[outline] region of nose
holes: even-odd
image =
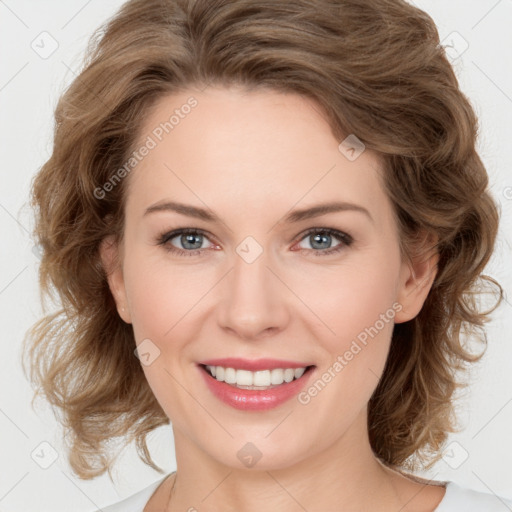
[[[275,269],[269,266],[269,260],[264,251],[255,261],[249,262],[237,255],[234,259],[234,266],[222,282],[222,297],[217,310],[219,326],[223,329],[243,340],[255,340],[276,334],[285,328],[289,320],[289,309],[286,302],[291,295]]]

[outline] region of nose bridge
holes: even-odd
[[[286,317],[282,293],[282,285],[270,269],[272,265],[268,252],[253,238],[249,237],[238,245],[233,260],[233,268],[227,277],[225,284],[225,295],[219,315],[219,321],[222,327],[231,329],[244,338],[254,338],[265,331],[282,327]]]
[[[268,268],[269,262],[268,253],[261,248],[261,251],[249,242],[242,242],[237,248],[233,263],[234,266],[231,278],[231,292],[241,300],[246,296],[252,300],[257,297],[266,290],[270,286],[268,277],[271,273]]]

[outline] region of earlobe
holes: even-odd
[[[397,298],[397,302],[401,303],[402,309],[395,316],[395,323],[402,323],[410,320],[414,318],[419,314],[430,291],[437,274],[439,258],[439,254],[437,250],[430,250],[428,254],[423,253],[414,258],[412,262],[403,262]]]
[[[131,323],[131,317],[129,311],[126,295],[123,272],[120,260],[119,248],[112,235],[103,239],[100,244],[99,251],[101,261],[106,274],[109,287],[116,304],[119,316],[127,323]]]

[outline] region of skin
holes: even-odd
[[[149,338],[161,353],[150,365],[143,367],[148,383],[173,426],[178,477],[170,476],[157,490],[144,510],[258,511],[307,512],[336,510],[433,511],[444,495],[444,487],[419,483],[380,464],[371,451],[367,428],[367,404],[383,372],[394,324],[407,321],[419,314],[435,276],[436,255],[408,264],[400,258],[398,230],[390,202],[381,184],[382,162],[368,149],[352,162],[342,152],[318,106],[302,96],[266,90],[248,92],[238,88],[208,88],[202,91],[193,89],[160,98],[141,127],[140,143],[192,95],[199,103],[130,173],[126,200],[124,240],[118,247],[106,238],[101,247],[102,260],[109,271],[109,285],[123,321],[132,324],[137,345]],[[238,411],[219,401],[199,378],[196,362],[214,357],[283,358],[316,365],[317,377],[327,370],[365,327],[371,326],[396,302],[402,308],[335,377],[305,406],[294,398],[271,411]],[[197,228],[207,233],[198,237],[202,253],[191,256],[172,254],[156,243],[159,235],[180,228]],[[358,211],[335,212],[293,224],[277,223],[290,211],[336,200],[350,201],[367,209],[373,220]],[[143,215],[148,206],[167,200],[176,201],[213,210],[224,222],[212,223],[168,211]],[[344,242],[334,236],[319,246],[311,236],[302,234],[309,228],[333,228],[350,235],[354,241],[335,254],[315,256]],[[264,252],[250,264],[237,254],[236,247],[249,235],[255,239]],[[249,441],[263,454],[254,467],[245,467],[236,454]],[[166,244],[190,252],[179,235]]]

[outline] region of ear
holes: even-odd
[[[120,249],[113,236],[108,236],[101,241],[99,249],[99,253],[102,264],[105,271],[110,289],[117,306],[118,313],[123,320],[127,323],[131,323],[131,317],[128,304],[125,287],[122,265],[121,266],[122,257]]]
[[[416,317],[419,313],[430,291],[438,270],[439,254],[436,248],[436,244],[438,240],[437,235],[431,234],[424,234],[420,249],[416,251],[415,255],[411,257],[411,261],[403,261],[400,275],[400,279],[397,292],[397,302],[403,307],[395,316],[395,323],[400,323],[408,321]]]

